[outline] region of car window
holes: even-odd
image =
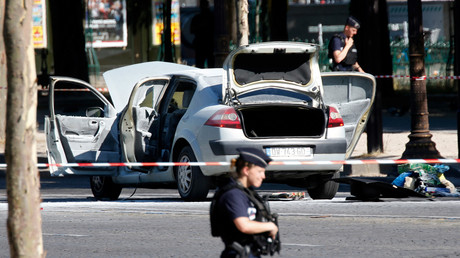
[[[142,95],[143,99],[141,103],[139,103],[138,107],[148,107],[152,108],[153,106],[153,85],[152,87],[148,87],[144,94]]]
[[[195,84],[188,82],[180,82],[170,101],[168,110],[172,108],[177,109],[186,109],[189,107],[190,103],[196,88]]]
[[[54,111],[56,115],[79,116],[86,117],[88,109],[96,109],[96,108],[104,110],[106,104],[94,94],[85,87],[77,83],[69,81],[58,81],[54,87]]]
[[[140,86],[136,93],[134,100],[133,106],[146,107],[153,108],[154,106],[154,98],[159,95],[162,89],[167,82],[167,80],[152,80],[146,82]]]

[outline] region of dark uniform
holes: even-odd
[[[345,46],[346,35],[342,31],[342,33],[334,35],[331,39],[329,43],[328,50],[328,54],[329,58],[332,58],[332,64],[331,71],[353,71],[353,65],[357,62],[358,56],[358,51],[354,43],[347,53],[346,57],[339,63],[336,63],[333,57],[333,52],[339,50],[337,51],[342,51]],[[360,25],[357,19],[351,16],[347,18],[346,25],[359,29]]]
[[[356,63],[358,58],[357,50],[355,44],[353,44],[351,48],[349,50],[346,56],[340,63],[336,63],[333,58],[332,70],[335,71],[352,71],[353,69],[352,65]],[[337,50],[342,51],[345,45],[345,39],[346,37],[344,33],[340,33],[333,36],[330,43],[330,56],[332,59],[332,53]]]
[[[237,229],[233,221],[235,219],[239,217],[247,217],[251,220],[255,220],[257,215],[257,210],[244,192],[240,189],[236,187],[230,187],[233,188],[225,192],[224,192],[217,203],[217,208],[223,233],[226,232],[221,237],[226,247],[221,257],[237,257],[238,253],[235,249],[238,244],[243,248],[251,249],[252,242],[253,240],[252,235],[248,235],[241,232]],[[250,252],[255,258],[259,255],[256,250],[251,250]],[[229,184],[237,184],[236,180],[230,179]]]
[[[279,236],[274,240],[269,237],[268,233],[264,233],[253,235],[246,234],[239,231],[234,222],[235,218],[246,217],[250,220],[265,222],[271,221],[277,224],[277,216],[270,213],[268,206],[260,196],[254,191],[253,187],[245,188],[239,181],[229,177],[226,182],[219,187],[212,200],[210,213],[211,221],[211,231],[213,236],[220,236],[225,245],[225,248],[220,257],[258,257],[264,254],[274,254],[274,252],[279,252],[280,248]],[[256,165],[265,168],[271,160],[266,154],[259,150],[247,148],[245,149],[239,149],[240,153],[240,159]]]

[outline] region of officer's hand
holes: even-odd
[[[268,222],[271,226],[272,227],[270,231],[269,232],[270,237],[273,239],[275,239],[278,232],[278,228],[275,223],[271,222]]]
[[[351,47],[352,46],[354,42],[353,38],[349,37],[351,38],[346,38],[345,41],[346,47]]]

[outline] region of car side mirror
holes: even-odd
[[[86,117],[104,117],[104,110],[100,107],[90,107],[86,109]]]

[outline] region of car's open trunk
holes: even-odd
[[[271,137],[321,137],[324,133],[326,122],[326,118],[325,113],[321,109],[297,105],[293,106],[281,105],[275,105],[265,106],[258,105],[254,106],[242,106],[237,109],[241,119],[244,133],[248,138]]]

